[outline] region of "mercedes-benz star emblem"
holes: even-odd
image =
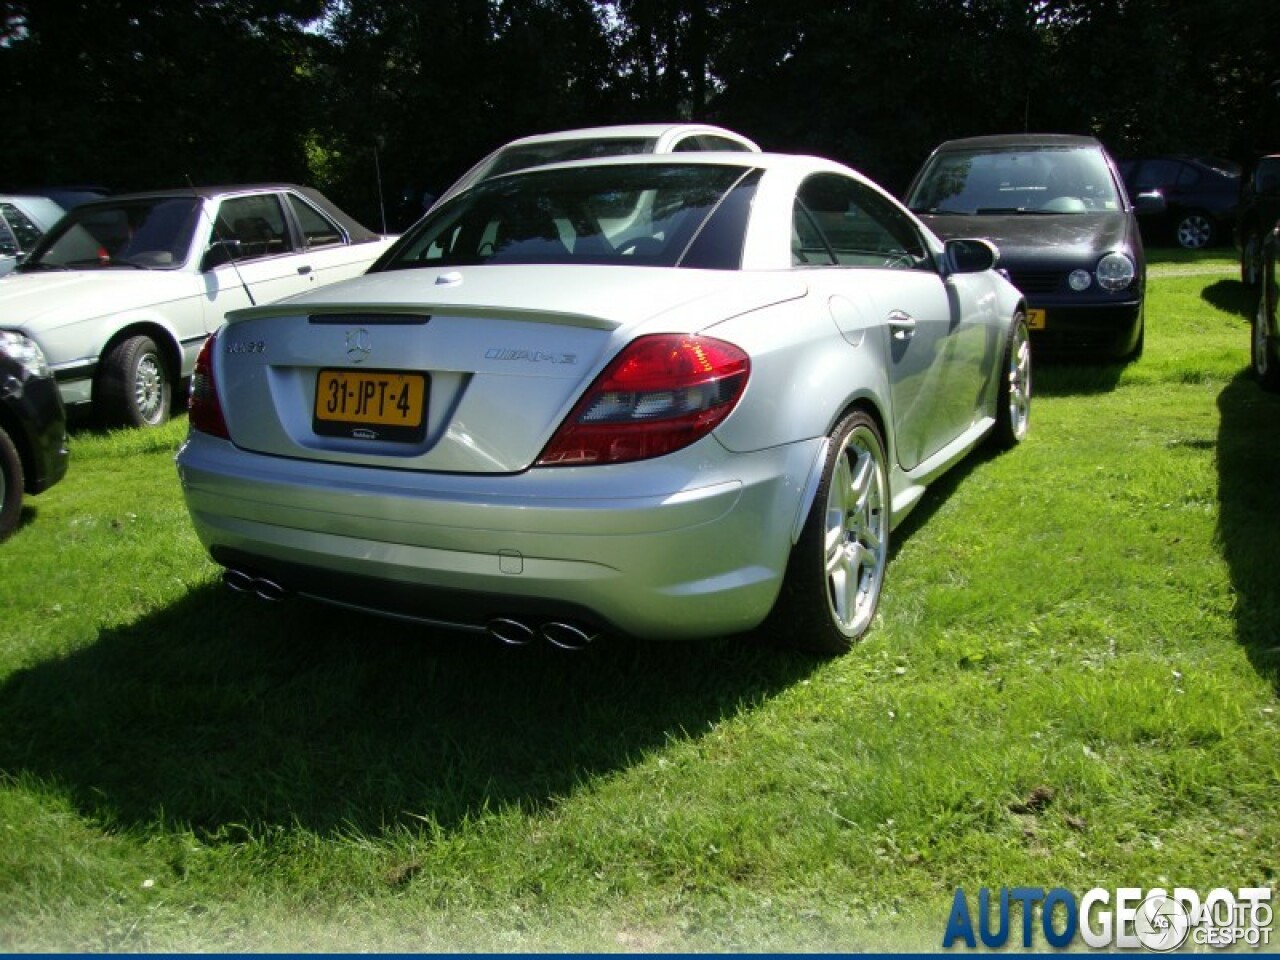
[[[371,338],[367,329],[361,328],[356,328],[346,331],[346,354],[351,363],[360,363],[368,358],[372,348]]]

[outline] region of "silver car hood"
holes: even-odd
[[[634,337],[655,332],[693,333],[740,314],[806,295],[805,282],[792,273],[739,273],[627,267],[536,265],[398,271],[368,275],[271,305],[235,312],[219,338],[215,377],[232,440],[240,447],[269,455],[396,468],[471,473],[518,472],[530,466],[584,389],[614,355]],[[316,384],[321,370],[423,373],[428,379],[425,434],[420,441],[387,440],[376,427],[346,436],[321,436],[316,431]]]

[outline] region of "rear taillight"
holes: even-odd
[[[213,375],[214,356],[217,336],[216,332],[205,341],[198,353],[190,383],[189,406],[189,426],[193,429],[223,439],[230,439],[218,396]]]
[[[749,357],[740,348],[723,341],[697,336],[655,335],[634,340],[609,364],[570,413],[536,462],[540,466],[600,465],[640,460],[664,455],[690,445],[713,430],[732,411],[746,387],[750,369]]]

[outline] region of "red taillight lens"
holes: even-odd
[[[218,396],[213,376],[214,355],[217,336],[216,332],[205,341],[198,354],[190,383],[189,404],[189,426],[193,429],[223,439],[230,439]]]
[[[599,376],[552,438],[536,463],[541,466],[599,465],[647,459],[680,450],[709,433],[731,412],[745,390],[751,361],[742,349],[723,341],[697,336],[657,335],[638,339],[627,346]]]

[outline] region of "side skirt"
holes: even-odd
[[[948,445],[910,471],[904,471],[895,466],[889,478],[891,494],[891,529],[896,528],[919,502],[929,483],[968,455],[995,425],[994,417],[984,417]]]

